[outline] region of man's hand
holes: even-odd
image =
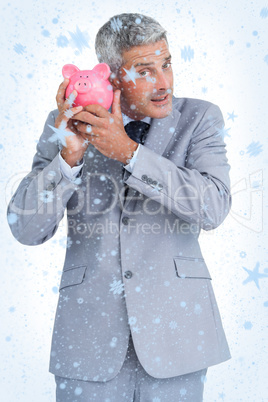
[[[88,146],[89,142],[86,136],[76,130],[72,117],[76,115],[83,110],[83,106],[73,107],[72,109],[72,105],[77,95],[77,91],[73,91],[65,101],[65,92],[68,85],[69,81],[68,79],[64,79],[63,83],[59,87],[56,98],[57,104],[59,110],[59,114],[56,119],[55,123],[55,127],[66,131],[65,142],[66,140],[66,146],[63,147],[61,151],[61,155],[65,160],[71,167],[75,166],[77,162],[81,160]],[[68,132],[71,134],[68,137]]]
[[[72,117],[74,124],[78,123],[75,127],[83,138],[87,138],[92,145],[104,155],[112,159],[115,159],[125,164],[126,164],[138,146],[136,142],[130,139],[124,129],[120,101],[121,90],[116,90],[114,93],[114,98],[112,106],[112,113],[109,113],[106,109],[99,105],[89,105],[84,108],[85,110]]]

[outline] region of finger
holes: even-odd
[[[70,109],[74,101],[77,96],[77,92],[74,90],[64,102],[61,106],[60,109],[61,112],[63,112],[67,110],[68,109]],[[81,111],[83,108],[80,110]]]
[[[81,106],[76,106],[78,107],[74,107],[70,109],[66,109],[64,112],[64,116],[69,120],[70,119],[77,114],[82,111],[83,107]]]
[[[67,107],[71,107],[73,104],[78,94],[76,90],[74,90],[69,94],[68,98],[66,98],[65,104],[69,106]]]
[[[109,112],[102,106],[98,104],[91,104],[93,105],[89,105],[85,106],[85,110],[86,110],[91,113],[96,115],[98,117],[102,118],[107,117],[109,116]]]
[[[93,129],[93,126],[90,124],[83,123],[77,120],[75,120],[73,124],[74,124],[75,128],[80,132],[86,134],[91,134]]]
[[[114,96],[112,106],[112,114],[116,115],[116,116],[120,117],[122,116],[121,109],[121,102],[120,98],[121,94],[121,91],[117,89],[114,93]]]
[[[103,134],[102,130],[96,127],[89,124],[79,123],[79,121],[77,125],[75,125],[75,126],[77,130],[81,133],[85,135],[90,136],[96,137],[103,136]]]
[[[95,146],[97,145],[95,144],[99,144],[99,138],[96,136],[87,135],[83,133],[80,133],[79,131],[78,135],[82,137],[84,140],[85,144],[88,144],[89,143]]]
[[[101,121],[102,119],[86,111],[82,111],[82,112],[76,115],[75,119],[80,121],[84,123],[91,124],[89,125],[101,126],[105,123]]]
[[[80,136],[80,132],[75,128],[77,127],[73,124],[73,120],[71,119],[70,119],[67,124],[67,127],[75,134],[79,134]]]
[[[84,139],[85,141],[86,142],[91,143],[93,137],[87,136],[86,134],[79,132],[78,131],[78,135]],[[94,139],[93,140],[94,142]]]
[[[63,129],[67,126],[68,122],[72,117],[80,112],[83,108],[82,106],[78,106],[70,109],[62,110],[56,120],[57,122],[57,128]]]
[[[65,98],[65,92],[67,87],[69,83],[69,79],[65,78],[63,82],[60,85],[58,89],[56,97],[56,101],[58,106],[62,106],[64,104]]]

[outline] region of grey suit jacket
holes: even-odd
[[[10,227],[14,236],[23,244],[36,245],[45,242],[54,235],[66,208],[68,212],[68,241],[60,288],[51,348],[50,371],[59,376],[85,380],[104,381],[114,378],[122,366],[127,350],[130,330],[139,360],[146,371],[153,377],[166,378],[193,372],[229,359],[230,355],[211,283],[211,277],[201,253],[198,241],[200,229],[210,230],[220,225],[228,213],[231,201],[229,189],[229,167],[222,135],[223,121],[219,108],[209,102],[193,99],[173,98],[173,114],[163,119],[153,119],[145,144],[141,145],[132,173],[126,171],[120,162],[107,158],[90,145],[84,157],[85,164],[79,177],[71,182],[61,175],[59,160],[60,143],[50,141],[57,110],[50,113],[39,141],[31,172],[23,179],[11,201],[8,210]],[[123,196],[128,185],[127,198]]]

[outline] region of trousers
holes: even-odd
[[[140,363],[136,354],[131,335],[125,360],[119,373],[111,380],[104,382],[83,381],[55,376],[56,386],[56,402],[203,402],[203,391],[207,368],[191,373],[175,377],[162,379],[155,378],[149,375],[143,368]]]

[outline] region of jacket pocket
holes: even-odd
[[[70,286],[77,285],[82,283],[84,279],[87,266],[76,266],[78,267],[74,267],[64,270],[62,274],[60,286],[59,290],[63,290],[62,289]]]
[[[210,279],[211,281],[211,277],[207,267],[203,258],[183,257],[173,257],[175,268],[176,276],[182,279],[187,278],[197,278]]]

